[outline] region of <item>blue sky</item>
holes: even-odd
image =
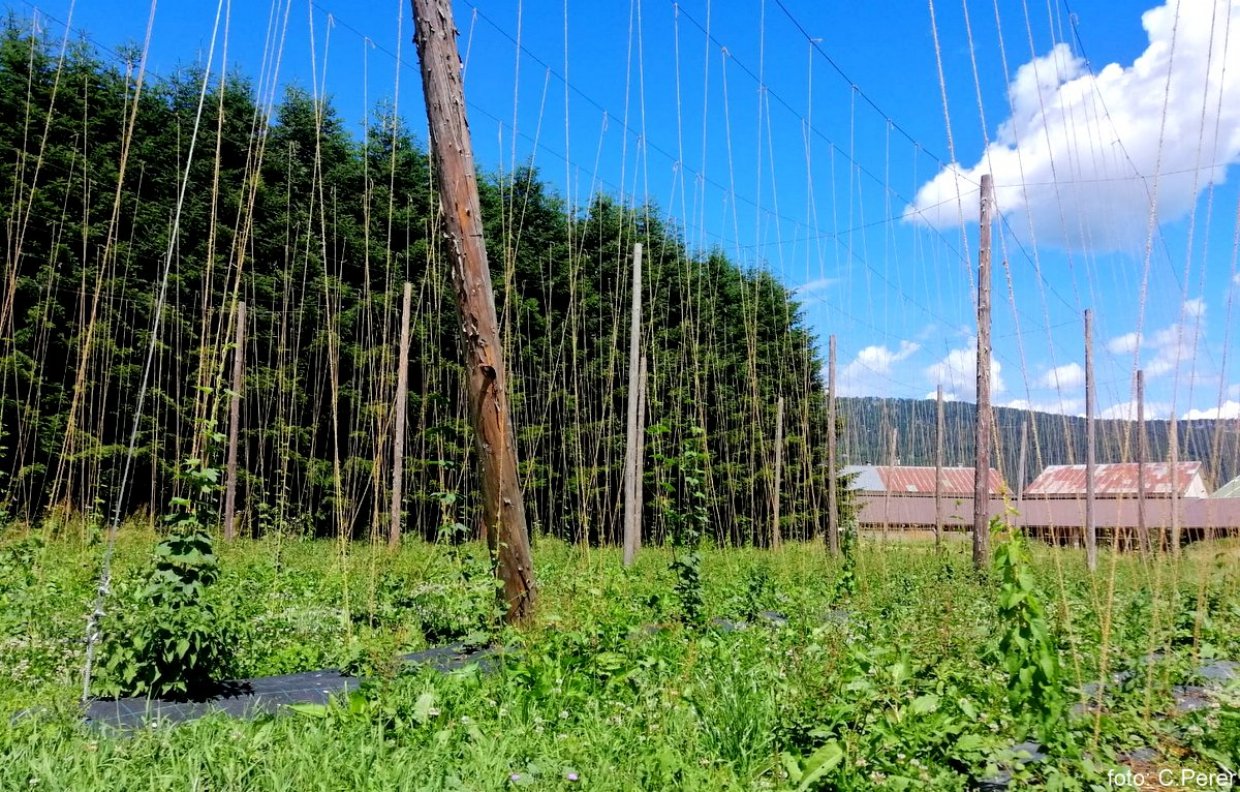
[[[960,3],[823,3],[812,0],[707,0],[619,2],[473,0],[454,4],[467,64],[466,89],[477,158],[488,171],[533,162],[570,203],[585,204],[596,191],[656,202],[694,247],[716,246],[749,266],[768,268],[799,293],[814,331],[838,336],[843,393],[923,398],[941,383],[954,398],[971,399],[978,176],[993,171],[1001,219],[995,227],[994,337],[997,403],[1082,413],[1082,310],[1094,309],[1099,408],[1107,415],[1125,415],[1133,366],[1146,368],[1150,415],[1240,413],[1240,367],[1235,362],[1232,302],[1240,295],[1233,256],[1238,202],[1231,165],[1240,157],[1240,8],[1229,1],[1081,0],[1028,4],[1004,0],[969,5],[967,21]],[[155,11],[148,68],[163,75],[187,64],[227,61],[261,84],[292,84],[327,92],[358,134],[367,109],[391,100],[423,140],[425,125],[408,2],[215,3],[162,0]],[[49,0],[37,4],[49,35],[60,35],[67,20],[101,46],[142,43],[151,7],[145,0]],[[10,0],[10,7],[28,17],[37,6]]]

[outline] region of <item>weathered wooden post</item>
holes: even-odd
[[[991,427],[990,379],[991,351],[990,329],[991,321],[990,293],[991,289],[991,216],[993,200],[991,174],[982,174],[980,188],[980,218],[979,245],[977,367],[976,408],[976,446],[974,496],[973,560],[976,569],[990,567],[989,507],[989,482]]]
[[[522,622],[531,615],[535,591],[524,504],[517,473],[515,437],[508,401],[507,382],[483,231],[471,141],[466,117],[460,59],[450,0],[411,0],[416,26],[415,40],[420,62],[435,173],[447,232],[448,252],[460,312],[466,361],[468,398],[480,464],[483,501],[483,522],[498,577],[503,581],[503,597],[509,622]]]
[[[391,548],[398,546],[401,534],[401,518],[403,495],[403,476],[404,448],[406,429],[411,303],[411,283],[405,282],[403,288],[401,321],[399,341],[397,381],[395,400],[392,479],[388,543]]]
[[[637,478],[639,438],[640,376],[641,289],[642,243],[636,243],[633,248],[631,316],[628,383],[626,452],[624,474],[624,496],[623,563],[626,567],[632,564],[641,545],[640,526],[640,512],[637,506],[638,492],[641,485]]]

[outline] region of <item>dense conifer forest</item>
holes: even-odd
[[[135,415],[135,393],[149,380],[124,512],[155,514],[174,493],[177,462],[208,453],[218,465],[228,406],[237,303],[246,302],[238,500],[242,534],[284,529],[319,534],[365,535],[384,518],[390,486],[397,343],[403,283],[414,289],[404,497],[406,530],[432,536],[444,525],[477,526],[470,509],[474,473],[460,368],[459,328],[425,144],[381,106],[362,135],[353,135],[331,104],[293,87],[265,107],[267,91],[238,74],[212,78],[200,107],[201,74],[191,69],[168,75],[145,73],[79,43],[61,58],[59,44],[31,36],[29,24],[10,18],[0,40],[0,134],[6,274],[0,306],[0,501],[11,518],[36,518],[49,512],[104,514],[113,507]],[[628,364],[626,350],[632,244],[645,245],[643,343],[649,362],[644,484],[647,515],[657,536],[665,467],[693,426],[704,428],[709,454],[707,486],[719,541],[763,542],[770,532],[776,403],[785,397],[782,518],[784,536],[811,536],[825,525],[825,414],[819,349],[790,291],[763,269],[688,247],[660,210],[597,193],[587,206],[566,206],[533,168],[480,179],[487,241],[509,368],[527,510],[534,530],[576,540],[612,540],[618,535]]]

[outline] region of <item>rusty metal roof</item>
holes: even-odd
[[[1026,497],[1084,496],[1086,489],[1086,470],[1084,465],[1053,465],[1048,467],[1023,491]],[[1094,483],[1095,493],[1098,497],[1138,496],[1139,463],[1109,463],[1095,465]],[[1144,463],[1144,484],[1146,495],[1154,497],[1169,497],[1172,492],[1172,466],[1166,462]],[[1197,461],[1176,462],[1174,488],[1182,496],[1202,472],[1202,463]]]
[[[899,466],[855,465],[844,468],[845,474],[855,474],[854,490],[897,494],[934,495],[936,467],[924,466]],[[971,467],[944,467],[942,471],[942,492],[946,496],[973,495],[975,470]],[[991,494],[997,494],[1005,488],[1001,474],[994,468],[990,469],[989,485]]]
[[[879,493],[858,493],[858,523],[867,528],[883,527],[932,529],[935,525],[935,499],[931,497],[888,497]],[[1039,498],[1021,502],[992,499],[987,510],[990,516],[1006,516],[1015,525],[1027,528],[1070,528],[1083,526],[1085,522],[1085,505],[1083,500],[1066,498],[1056,499]],[[1240,499],[1190,498],[1174,501],[1181,528],[1185,530],[1214,530],[1223,533],[1240,533]],[[1096,505],[1095,520],[1099,528],[1136,529],[1139,523],[1139,504],[1135,499],[1114,498],[1099,500]],[[943,521],[946,528],[971,527],[973,519],[973,501],[969,495],[959,499],[945,499],[942,504]],[[1152,528],[1168,528],[1172,525],[1171,498],[1149,500],[1146,505],[1146,525]]]

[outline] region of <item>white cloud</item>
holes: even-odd
[[[831,278],[823,277],[792,287],[791,291],[797,296],[801,296],[826,290],[834,285],[838,282],[838,278]]]
[[[1116,419],[1133,421],[1137,420],[1137,404],[1135,400],[1131,400],[1113,405],[1100,411],[1097,417],[1101,419]],[[1171,417],[1171,405],[1164,402],[1147,402],[1144,406],[1144,419],[1149,420],[1163,420]]]
[[[1041,379],[1041,385],[1046,388],[1055,389],[1073,389],[1083,386],[1085,381],[1085,369],[1080,365],[1074,362],[1051,369]]]
[[[1107,349],[1114,354],[1130,354],[1134,353],[1142,341],[1142,334],[1135,332],[1130,332],[1112,339],[1107,344]]]
[[[957,397],[953,394],[948,392],[944,392],[943,397],[944,402],[952,401],[956,401]],[[931,391],[922,398],[925,400],[933,400],[937,401],[937,391]]]
[[[1008,90],[1011,114],[998,128],[993,139],[976,164],[966,169],[952,163],[919,189],[905,218],[942,229],[976,219],[980,175],[993,173],[997,207],[1008,215],[1017,234],[1026,234],[1031,220],[1039,240],[1074,249],[1124,249],[1144,243],[1156,167],[1159,171],[1157,205],[1161,220],[1172,220],[1188,213],[1200,191],[1225,179],[1227,165],[1240,161],[1240,80],[1222,78],[1240,72],[1240,14],[1230,10],[1228,0],[1170,1],[1141,15],[1149,46],[1129,66],[1111,62],[1094,75],[1065,42],[1018,68]],[[1230,34],[1232,47],[1223,46]]]
[[[1130,355],[1135,353],[1139,346],[1145,353],[1143,367],[1147,379],[1159,377],[1169,373],[1178,371],[1183,375],[1191,378],[1194,384],[1200,384],[1207,375],[1203,372],[1195,370],[1193,362],[1204,333],[1204,318],[1206,307],[1203,299],[1197,298],[1184,301],[1181,312],[1189,318],[1189,322],[1175,322],[1148,335],[1132,332],[1111,339],[1107,344],[1107,349],[1115,355]]]
[[[1188,420],[1221,419],[1240,419],[1240,401],[1227,400],[1220,406],[1203,409],[1192,409],[1183,415],[1183,419]]]
[[[895,364],[907,359],[920,349],[920,344],[902,339],[898,350],[893,350],[883,345],[873,345],[863,348],[856,357],[841,370],[837,386],[840,395],[846,396],[865,395],[886,395],[890,390],[891,380],[888,376]]]
[[[955,398],[972,401],[976,399],[976,374],[977,370],[976,337],[970,339],[969,346],[950,350],[944,358],[926,368],[924,372],[926,378],[933,383],[940,384]],[[997,396],[1006,390],[1001,374],[1001,364],[992,357],[991,362],[991,396]]]
[[[1236,273],[1232,278],[1232,284],[1236,286],[1240,286],[1240,273]]]

